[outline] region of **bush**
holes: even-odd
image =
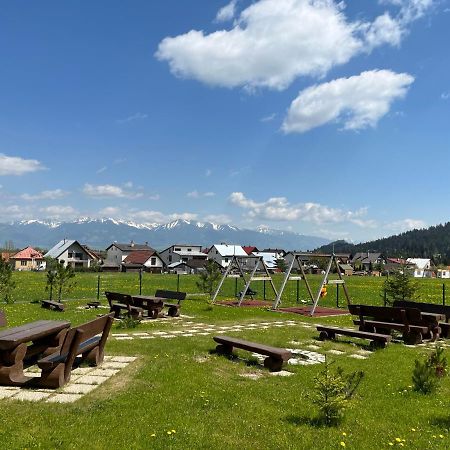
[[[421,360],[415,360],[415,363],[412,376],[413,388],[416,391],[425,394],[429,394],[435,392],[439,384],[439,379],[445,375],[447,370],[447,360],[444,354],[443,348],[438,346],[430,355],[425,356],[425,358]]]
[[[131,316],[125,316],[118,322],[117,327],[119,329],[131,329],[135,328],[140,324],[140,320],[136,319]]]
[[[364,375],[363,371],[358,371],[348,375],[344,374],[342,369],[339,367],[334,371],[330,369],[331,364],[325,358],[324,370],[315,377],[314,384],[314,393],[312,397],[312,402],[319,407],[319,418],[321,422],[328,426],[335,425],[342,419],[344,412],[348,405],[349,401],[354,395]]]
[[[406,268],[404,270],[397,272],[391,276],[385,281],[384,285],[384,289],[388,297],[394,300],[403,300],[408,299],[412,300],[416,297],[418,292],[419,286],[418,282],[410,275],[406,272]]]
[[[2,300],[6,303],[13,303],[14,301],[13,296],[12,298],[12,293],[16,286],[15,282],[12,279],[12,267],[9,263],[5,261],[0,257],[0,296]]]

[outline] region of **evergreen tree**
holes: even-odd
[[[388,297],[393,300],[403,300],[407,299],[412,300],[417,296],[419,285],[417,281],[403,269],[395,273],[385,280],[384,287],[385,291]]]
[[[12,267],[9,263],[5,261],[0,257],[0,296],[5,303],[13,303],[14,301],[12,297],[12,293],[16,286],[16,284],[12,278],[13,273]]]
[[[205,265],[205,270],[199,274],[199,279],[196,283],[197,287],[203,292],[208,293],[211,300],[213,293],[214,293],[220,278],[222,274],[218,265],[214,260],[208,260]]]

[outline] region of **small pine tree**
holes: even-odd
[[[402,300],[409,299],[411,300],[417,297],[419,286],[418,282],[410,275],[409,275],[405,269],[395,273],[387,279],[384,284],[384,289],[388,297],[394,300]]]
[[[16,286],[15,282],[12,278],[13,273],[12,267],[9,263],[5,261],[0,257],[0,296],[5,303],[13,303],[14,301],[13,296],[12,298],[12,293]]]
[[[345,410],[348,405],[349,400],[353,397],[364,375],[362,371],[353,372],[351,375],[345,375],[339,366],[335,371],[330,369],[330,364],[325,358],[324,370],[315,377],[314,384],[314,393],[312,397],[312,402],[318,406],[321,421],[328,426],[337,424],[343,416]]]
[[[205,270],[199,274],[199,279],[196,283],[197,287],[203,292],[209,294],[210,300],[214,292],[221,276],[221,272],[217,263],[212,260],[208,260],[205,265]]]
[[[46,290],[50,290],[50,300],[52,300],[53,294],[53,289],[57,288],[58,301],[61,301],[63,291],[64,292],[70,292],[76,284],[72,280],[75,276],[74,269],[69,265],[65,266],[63,262],[60,262],[55,260],[48,266],[50,266],[47,272],[47,281]]]
[[[431,354],[426,356],[423,360],[416,360],[412,375],[413,389],[424,394],[429,394],[435,391],[439,384],[439,379],[445,376],[447,371],[447,360],[442,347],[438,346]]]
[[[280,258],[276,260],[276,267],[279,271],[284,273],[287,269],[287,265],[285,260],[283,259],[285,258]]]

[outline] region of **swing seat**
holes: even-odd
[[[255,296],[257,293],[258,292],[253,290],[249,288],[248,288],[245,294],[245,296]],[[239,299],[242,295],[243,291],[240,291],[237,296]]]

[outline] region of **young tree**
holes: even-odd
[[[285,258],[280,258],[276,260],[276,267],[279,271],[284,273],[287,269],[287,265],[284,259]]]
[[[407,273],[406,269],[404,269],[395,273],[385,280],[384,287],[387,296],[393,300],[397,300],[414,299],[417,295],[419,287],[418,283],[411,275]]]
[[[75,273],[73,269],[70,265],[64,266],[63,262],[56,261],[52,261],[47,272],[47,281],[46,290],[50,290],[50,300],[52,300],[53,294],[53,289],[57,289],[58,295],[58,300],[61,301],[63,291],[64,292],[70,292],[73,288],[75,284],[72,280],[75,276]]]
[[[205,270],[199,274],[199,279],[196,283],[197,287],[203,292],[207,293],[211,299],[214,292],[216,288],[220,278],[222,274],[218,265],[214,260],[208,260],[205,265]]]
[[[12,295],[12,293],[16,286],[16,284],[12,278],[12,267],[9,263],[5,261],[0,257],[0,297],[7,303],[13,303],[14,301]]]

